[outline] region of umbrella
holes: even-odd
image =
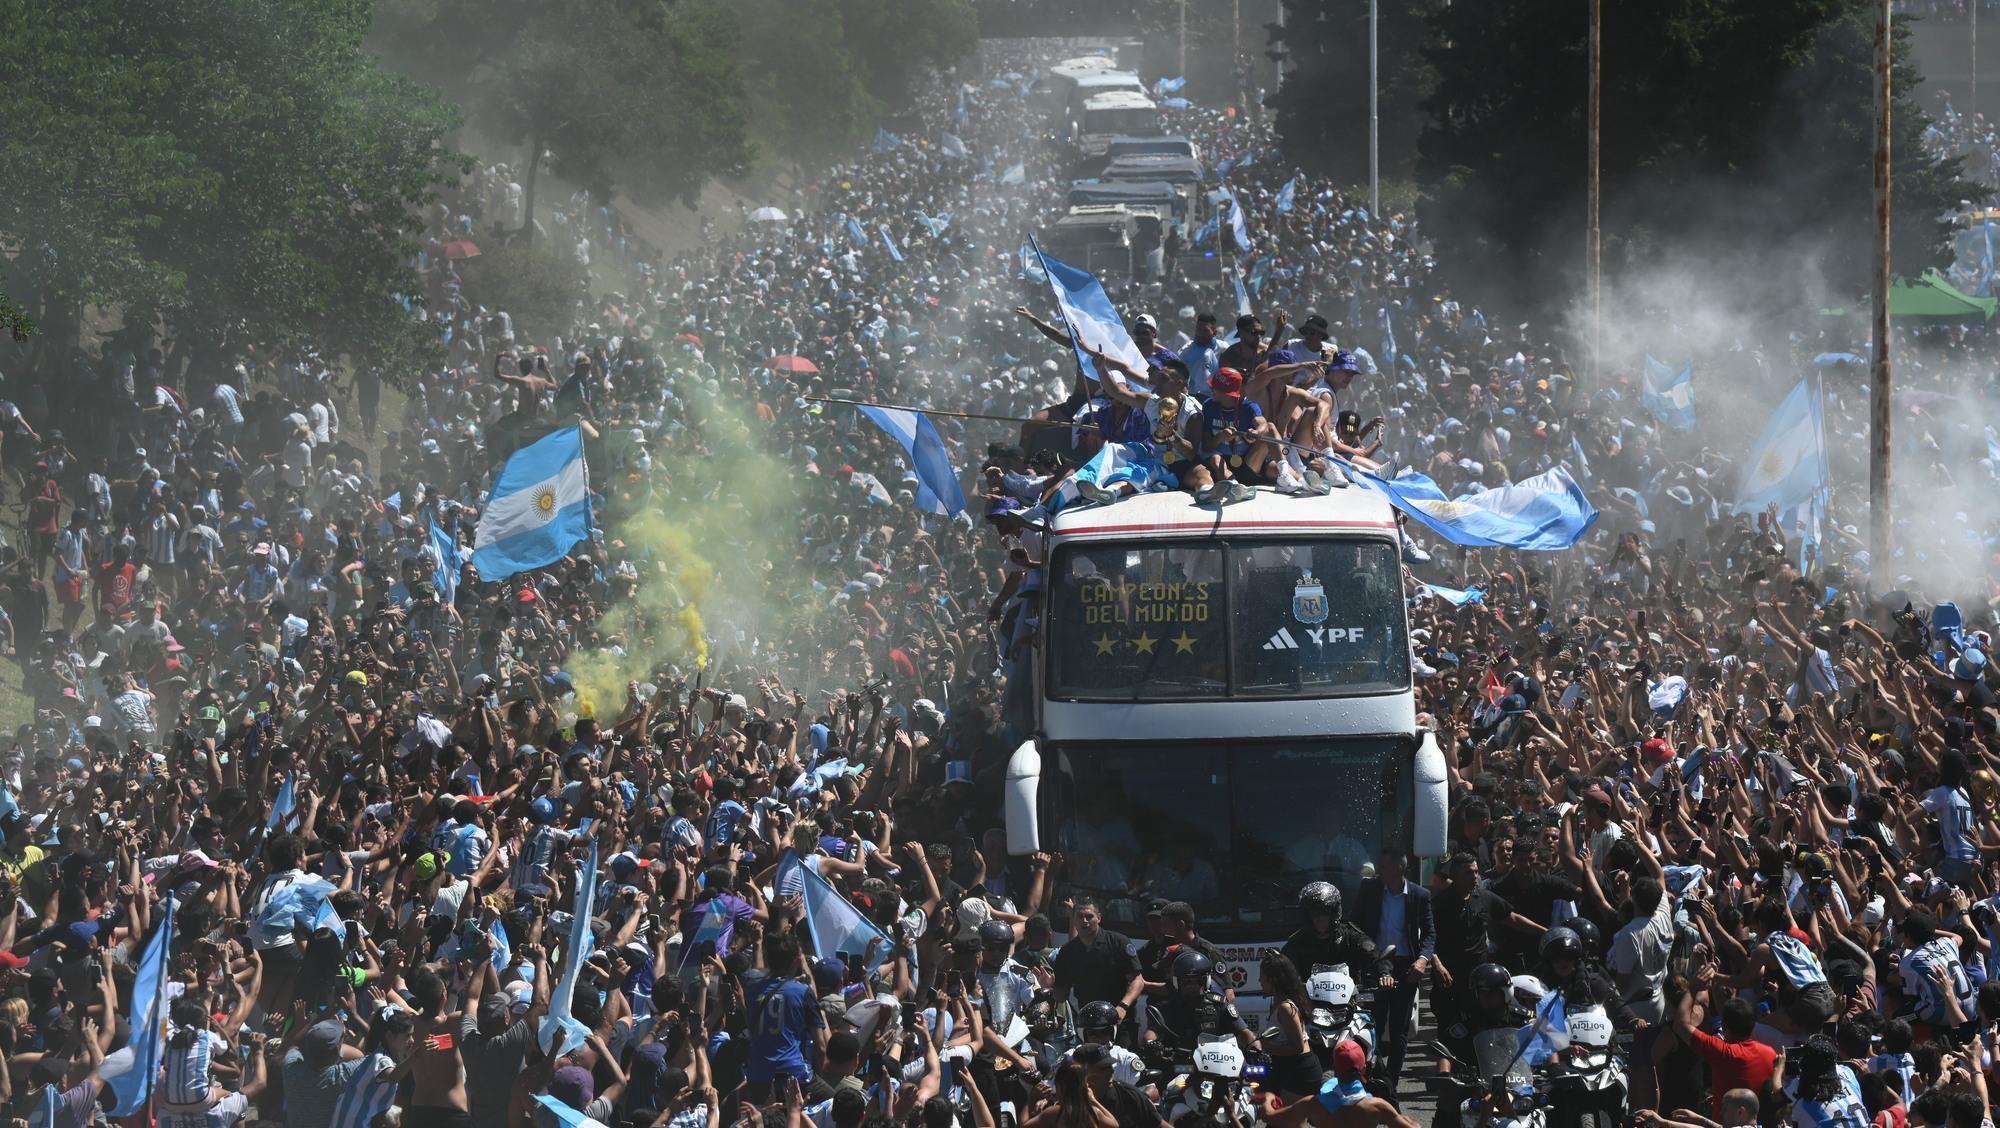
[[[445,243],[442,249],[446,259],[459,260],[480,256],[482,252],[477,245],[469,241],[461,240]]]
[[[774,358],[772,366],[775,370],[794,373],[816,374],[820,371],[814,363],[803,357],[795,355],[784,355]]]
[[[748,219],[752,222],[764,222],[783,223],[788,222],[788,216],[779,208],[767,206],[756,209],[750,213]]]

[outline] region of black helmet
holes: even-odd
[[[1315,881],[1308,884],[1300,891],[1299,902],[1302,913],[1323,912],[1331,913],[1336,920],[1340,919],[1342,907],[1342,896],[1337,886],[1327,881]]]
[[[1585,954],[1592,956],[1599,956],[1604,950],[1602,932],[1593,920],[1581,916],[1571,918],[1565,926],[1575,934],[1582,943]]]
[[[1508,970],[1501,964],[1490,962],[1476,966],[1471,975],[1471,986],[1475,993],[1488,991],[1505,993],[1512,989],[1512,977]]]
[[[1213,963],[1207,956],[1191,948],[1183,948],[1175,957],[1170,967],[1170,974],[1177,979],[1184,980],[1195,979],[1205,983],[1213,969]]]
[[[978,934],[983,950],[994,950],[1010,948],[1014,942],[1014,934],[1012,926],[1008,922],[997,920],[988,920],[979,926]]]
[[[1583,942],[1577,933],[1568,927],[1556,927],[1545,933],[1540,943],[1539,951],[1543,959],[1552,962],[1559,959],[1567,959],[1573,961],[1581,961],[1586,953]]]
[[[1117,1007],[1108,1001],[1099,1000],[1087,1004],[1081,1011],[1078,1022],[1081,1029],[1088,1031],[1116,1028],[1118,1022]]]

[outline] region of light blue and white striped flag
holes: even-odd
[[[803,900],[808,930],[813,939],[815,955],[821,958],[837,955],[866,956],[870,940],[879,940],[868,968],[871,973],[894,950],[890,938],[818,874],[807,867],[801,867],[804,884]]]
[[[502,921],[497,917],[493,920],[489,933],[491,944],[491,961],[497,972],[504,972],[512,961],[511,941]]]
[[[1431,479],[1412,470],[1390,480],[1354,468],[1350,475],[1363,485],[1381,493],[1398,508],[1452,543],[1470,546],[1496,546],[1532,550],[1568,549],[1587,532],[1599,514],[1566,470],[1558,466],[1532,478],[1487,491],[1448,499]]]
[[[168,979],[169,950],[173,942],[175,906],[172,896],[164,902],[161,924],[146,944],[139,961],[132,991],[132,1010],[128,1016],[131,1032],[128,1044],[102,1061],[98,1076],[114,1095],[111,1117],[131,1116],[146,1106],[162,1060],[169,1003],[164,986]]]
[[[894,241],[886,225],[881,223],[878,228],[881,238],[887,250],[893,261],[898,262],[904,261],[904,257]]]
[[[288,772],[273,801],[266,823],[266,832],[276,831],[281,822],[289,819],[296,809],[296,772]]]
[[[598,846],[593,838],[588,857],[579,869],[572,912],[571,931],[564,944],[562,973],[554,989],[548,1011],[538,1030],[538,1041],[545,1055],[556,1059],[583,1045],[591,1031],[570,1014],[582,966],[592,950],[591,918],[596,899]]]
[[[1281,187],[1275,201],[1275,209],[1279,214],[1289,213],[1294,209],[1296,192],[1299,178],[1295,176]]]
[[[590,519],[587,476],[580,429],[572,425],[555,431],[513,453],[501,470],[488,497],[477,530],[477,547],[472,558],[482,581],[493,581],[562,560],[572,546],[589,537]]]
[[[431,544],[439,559],[435,579],[440,601],[446,605],[453,605],[462,570],[463,560],[456,535],[447,533],[433,521],[430,525]]]
[[[1743,466],[1735,508],[1736,513],[1755,513],[1775,504],[1782,511],[1801,505],[1826,486],[1826,455],[1823,430],[1821,397],[1816,376],[1800,380],[1774,411]]]
[[[916,504],[923,511],[954,517],[966,508],[963,491],[942,439],[926,415],[910,409],[863,406],[858,410],[902,446],[917,477]]]
[[[1560,991],[1551,991],[1537,1003],[1532,1022],[1519,1030],[1522,1060],[1531,1066],[1541,1065],[1570,1044],[1571,1037],[1565,1001]]]
[[[1072,347],[1083,372],[1095,382],[1099,377],[1094,360],[1083,350],[1086,343],[1128,364],[1135,372],[1146,373],[1149,363],[1133,341],[1122,319],[1112,305],[1102,285],[1090,271],[1068,265],[1040,250],[1039,245],[1030,239],[1066,324],[1072,335]]]
[[[1685,363],[1676,371],[1649,355],[1644,360],[1641,401],[1646,410],[1662,423],[1681,431],[1693,429],[1696,422],[1692,376],[1692,362]]]

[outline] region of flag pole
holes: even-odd
[[[1889,347],[1889,298],[1891,267],[1891,202],[1892,19],[1891,0],[1879,0],[1874,34],[1876,106],[1874,168],[1875,241],[1873,271],[1874,301],[1872,315],[1873,359],[1871,377],[1871,436],[1869,493],[1871,518],[1870,559],[1874,590],[1880,591],[1886,578],[1893,575],[1889,561],[1893,546],[1890,514],[1891,362]]]
[[[1009,416],[931,409],[871,401],[828,397],[807,397],[807,402],[873,407],[896,410],[905,410],[927,415],[1003,422],[1027,426],[1039,426],[1086,430],[1100,430],[1097,425],[1048,420],[1023,419]]]

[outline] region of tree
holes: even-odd
[[[541,154],[547,154],[553,171],[607,199],[616,183],[641,203],[678,199],[693,207],[703,186],[714,176],[744,174],[752,157],[736,72],[739,49],[735,17],[721,0],[548,0],[538,5],[511,50],[480,77],[482,120],[508,140],[526,145],[531,156],[525,188],[531,238]]]
[[[1656,270],[1669,261],[1698,262],[1714,280],[1753,279],[1741,296],[1775,313],[1794,312],[1814,299],[1822,282],[1848,297],[1865,292],[1872,204],[1872,11],[1871,0],[1632,0],[1605,8],[1602,178],[1606,272]],[[1587,162],[1585,117],[1586,9],[1566,0],[1494,0],[1443,7],[1432,15],[1438,88],[1429,102],[1419,161],[1427,228],[1458,276],[1483,291],[1515,294],[1527,312],[1546,311],[1574,292],[1582,271]],[[1949,213],[1966,193],[1955,160],[1932,160],[1919,141],[1930,120],[1912,96],[1918,81],[1904,30],[1897,30],[1894,123],[1894,268],[1910,276],[1944,259]]]
[[[1283,0],[1287,20],[1281,36],[1273,28],[1272,51],[1288,69],[1277,92],[1270,99],[1289,159],[1311,171],[1334,176],[1350,184],[1366,183],[1369,129],[1369,0]],[[1430,16],[1441,6],[1437,0],[1380,0],[1378,22],[1378,94],[1381,176],[1392,180],[1412,176],[1423,122],[1421,107],[1437,80],[1426,56],[1431,44]]]
[[[0,88],[10,108],[10,129],[0,132],[0,237],[23,249],[10,265],[14,291],[73,340],[82,303],[117,304],[131,325],[162,319],[199,353],[229,343],[306,339],[380,363],[406,362],[427,351],[424,335],[393,295],[419,292],[411,267],[420,210],[448,180],[455,157],[441,143],[457,121],[446,105],[412,82],[384,73],[360,47],[370,19],[368,0],[79,0],[53,11],[30,0],[0,0],[9,33],[0,44]]]

